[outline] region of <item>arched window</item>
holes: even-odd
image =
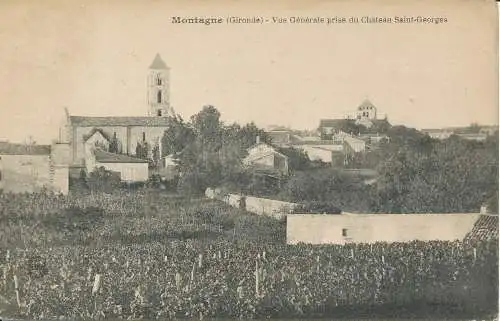
[[[162,84],[162,79],[159,74],[158,76],[157,74],[156,82],[158,86],[161,86]]]
[[[160,91],[158,91],[157,96],[157,103],[162,103],[162,92]]]

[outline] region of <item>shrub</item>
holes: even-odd
[[[334,204],[328,202],[312,201],[311,202],[307,202],[303,204],[301,204],[292,211],[292,213],[312,213],[333,214],[341,214],[342,212],[343,211]]]

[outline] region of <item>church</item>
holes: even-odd
[[[88,172],[93,170],[93,166],[101,160],[102,164],[121,164],[122,168],[130,170],[127,164],[136,166],[141,163],[148,165],[154,154],[161,160],[161,139],[170,122],[170,117],[174,116],[174,111],[170,104],[170,70],[158,53],[149,68],[147,76],[147,106],[148,112],[146,116],[138,117],[118,117],[114,116],[94,117],[71,115],[66,108],[63,128],[60,134],[60,139],[70,144],[70,175],[74,177],[80,174],[81,170],[85,168]],[[135,175],[128,175],[132,181]],[[143,173],[139,180],[144,180]]]

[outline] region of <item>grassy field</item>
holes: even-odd
[[[67,317],[74,319],[177,318],[207,318],[211,317],[256,318],[361,317],[371,315],[416,317],[471,316],[487,315],[497,311],[498,293],[498,241],[465,243],[457,242],[416,242],[405,244],[390,244],[331,246],[286,246],[285,241],[285,224],[269,218],[252,215],[216,202],[199,198],[187,199],[155,190],[138,190],[112,193],[59,195],[0,195],[0,267],[2,272],[0,283],[0,315],[40,319]]]

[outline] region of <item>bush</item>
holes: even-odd
[[[301,204],[297,207],[294,209],[292,213],[311,213],[334,214],[341,214],[342,210],[332,203],[316,201],[311,201],[313,202],[307,202],[303,204]]]
[[[120,174],[112,172],[108,170],[103,167],[100,167],[91,172],[87,180],[87,186],[93,191],[97,191],[109,193],[120,187],[121,181]]]

